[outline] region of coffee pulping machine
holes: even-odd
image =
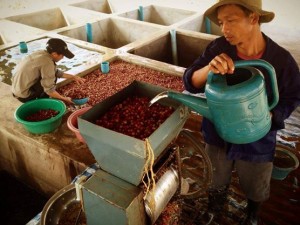
[[[159,93],[166,89],[145,83],[134,81],[133,83],[114,95],[97,104],[84,114],[78,118],[78,125],[80,131],[101,169],[97,170],[88,180],[85,180],[77,186],[76,192],[79,193],[87,221],[87,225],[97,225],[101,224],[110,225],[122,225],[128,224],[133,225],[154,224],[170,200],[173,196],[180,193],[182,185],[179,150],[179,146],[173,143],[182,129],[190,113],[187,107],[171,99],[165,99],[160,103],[167,106],[171,106],[176,110],[144,141],[116,132],[94,124],[93,121],[113,106],[121,102],[128,96],[135,94],[152,98]]]

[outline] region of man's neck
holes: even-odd
[[[245,56],[250,57],[256,56],[261,54],[264,52],[266,45],[263,35],[261,31],[258,31],[257,34],[253,35],[251,35],[251,38],[250,38],[246,41],[242,43],[237,45],[237,52]]]

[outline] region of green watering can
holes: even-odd
[[[235,68],[234,74],[222,75],[209,72],[205,89],[205,94],[206,98],[199,97],[171,91],[163,92],[153,98],[150,102],[150,105],[162,98],[168,97],[180,102],[196,112],[207,118],[214,124],[219,136],[228,142],[238,144],[245,144],[258,140],[268,133],[271,127],[271,121],[270,110],[274,108],[278,102],[279,96],[275,71],[272,65],[265,61],[261,60],[243,60],[234,62]],[[251,66],[262,67],[266,69],[270,78],[273,95],[272,101],[268,104],[267,94],[266,92],[264,78],[261,71]]]

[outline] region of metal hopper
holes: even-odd
[[[158,86],[151,85],[151,84],[134,81],[133,83],[112,96],[97,104],[84,114],[78,118],[78,122],[79,130],[86,142],[89,148],[102,169],[126,181],[135,185],[139,185],[141,182],[143,177],[145,165],[147,158],[147,152],[145,146],[145,141],[128,136],[99,126],[94,123],[96,119],[103,115],[111,107],[123,101],[123,100],[131,95],[135,94],[152,98],[166,89]],[[175,111],[169,116],[165,122],[158,127],[148,138],[150,144],[153,150],[155,160],[160,155],[179,133],[189,115],[189,111],[185,106],[181,105],[174,101],[169,99],[164,99],[161,104],[174,107]]]

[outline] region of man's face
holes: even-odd
[[[238,45],[248,41],[252,38],[251,32],[255,23],[253,21],[254,15],[253,13],[248,16],[245,13],[241,8],[236,5],[231,4],[229,5],[225,5],[218,8],[218,16],[219,24],[224,35],[226,39],[230,44],[234,45]]]
[[[62,58],[63,60],[64,55],[63,54],[59,54],[59,53],[54,52],[51,54],[54,61],[57,62],[61,60]]]

